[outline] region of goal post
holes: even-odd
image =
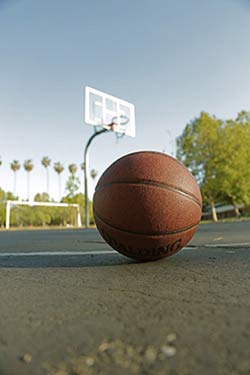
[[[46,202],[26,201],[19,201],[7,200],[6,205],[6,229],[10,229],[10,218],[11,210],[12,206],[23,205],[32,206],[30,207],[37,206],[57,207],[72,207],[76,209],[77,216],[77,227],[81,227],[82,226],[81,219],[80,205],[79,204],[67,203],[62,203]]]

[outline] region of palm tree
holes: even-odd
[[[66,183],[66,190],[68,191],[68,195],[66,195],[70,198],[74,198],[74,197],[76,193],[79,189],[80,185],[80,180],[76,175],[77,169],[77,165],[75,164],[70,164],[68,167],[70,174],[70,175]]]
[[[29,159],[24,161],[24,165],[23,165],[25,170],[27,173],[27,199],[30,200],[30,173],[33,169],[34,166],[31,159]]]
[[[95,169],[92,169],[90,173],[91,176],[94,181],[98,173]]]
[[[59,194],[59,202],[61,198],[61,173],[62,173],[64,169],[63,165],[59,162],[55,162],[57,163],[54,163],[54,169],[57,174],[58,174],[58,178]]]
[[[46,170],[46,179],[47,193],[49,196],[49,170],[48,166],[49,167],[51,163],[51,158],[50,160],[48,156],[46,156],[42,158],[41,163],[44,166]]]
[[[14,176],[13,192],[14,197],[16,194],[16,182],[17,178],[16,176],[18,169],[19,171],[21,166],[18,160],[13,160],[14,161],[10,164],[11,168],[12,172],[13,170]]]
[[[69,170],[72,175],[74,175],[76,173],[77,169],[77,165],[75,164],[70,164],[69,166]]]
[[[83,161],[80,165],[80,167],[84,174],[85,176],[85,164]]]
[[[84,172],[85,170],[85,164],[83,161],[80,165],[81,170]]]

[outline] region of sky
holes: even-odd
[[[175,155],[175,138],[181,135],[186,125],[203,111],[220,118],[234,118],[242,110],[250,110],[250,51],[249,47],[250,27],[250,2],[246,0],[126,0],[76,0],[72,1],[60,0],[0,0],[0,155],[2,162],[0,169],[0,187],[13,192],[13,174],[9,164],[16,158],[23,166],[17,174],[17,194],[22,200],[27,198],[26,173],[23,168],[24,159],[32,159],[35,168],[30,175],[30,186],[31,196],[46,191],[46,173],[41,164],[42,156],[49,156],[53,162],[50,171],[50,195],[58,201],[59,197],[57,176],[53,170],[53,164],[60,160],[65,169],[62,175],[62,187],[69,176],[68,165],[75,162],[78,166],[83,162],[84,148],[94,128],[84,123],[84,87],[90,86],[136,104],[136,138],[124,137],[118,141],[113,133],[109,132],[97,137],[90,146],[90,168],[98,171],[97,179],[90,181],[90,197],[92,197],[97,180],[108,166],[121,156],[139,150],[155,150]],[[81,180],[80,191],[84,192],[83,173],[78,167],[78,175]]]

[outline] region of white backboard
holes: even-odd
[[[85,88],[85,122],[90,125],[103,127],[110,129],[109,125],[115,120],[116,124],[113,128],[114,132],[123,133],[131,137],[135,137],[135,107],[133,104],[121,99],[87,86]],[[126,123],[123,124],[123,119],[126,119]]]

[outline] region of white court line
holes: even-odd
[[[221,247],[250,247],[250,243],[248,242],[244,243],[236,243],[220,244],[222,243],[216,244],[206,244],[205,247],[212,247],[216,248]]]
[[[97,255],[114,254],[118,254],[120,253],[114,250],[107,250],[105,251],[57,251],[51,252],[47,251],[35,252],[0,252],[0,257],[21,257],[40,256],[67,256],[88,255]],[[192,247],[186,247],[182,250],[187,249],[195,249]]]
[[[114,254],[118,252],[112,250],[108,250],[106,251],[57,251],[51,252],[47,251],[35,252],[8,252],[0,253],[0,257],[20,257],[24,256],[28,257],[31,256],[66,256],[85,255],[89,255]]]

